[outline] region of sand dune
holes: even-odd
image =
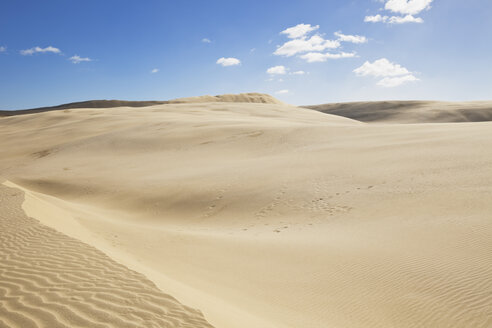
[[[182,305],[172,297],[163,293],[151,282],[142,275],[130,270],[114,261],[93,247],[71,238],[41,224],[26,216],[22,209],[23,195],[19,190],[0,185],[0,259],[0,327],[32,327],[212,327],[205,320],[200,312]]]
[[[307,109],[273,103],[191,102],[138,108],[80,109],[0,118],[0,174],[27,193],[23,209],[32,217],[70,237],[92,245],[129,269],[139,272],[182,303],[201,310],[214,327],[320,327],[490,327],[492,323],[492,225],[489,217],[492,212],[492,123],[434,124],[368,124]]]
[[[415,123],[436,123],[459,122],[475,122],[492,121],[492,102],[488,101],[462,102],[415,101],[378,101],[376,102],[363,102],[337,103],[309,106],[304,107],[330,114],[337,115],[365,122]]]
[[[104,108],[127,107],[143,107],[173,103],[193,103],[216,102],[232,102],[239,103],[243,102],[250,103],[284,104],[281,101],[267,94],[255,93],[244,93],[242,94],[228,94],[213,96],[204,96],[183,98],[179,98],[167,101],[135,101],[113,100],[94,100],[70,103],[54,106],[20,110],[0,110],[0,117],[21,115],[38,113],[56,110],[65,110],[83,108]]]
[[[185,98],[180,98],[169,101],[171,103],[193,103],[216,102],[222,102],[245,103],[261,103],[274,104],[285,105],[284,103],[277,99],[267,94],[257,93],[242,93],[240,94],[228,94],[213,96],[208,95],[206,96],[191,97]]]

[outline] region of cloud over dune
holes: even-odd
[[[280,44],[274,52],[274,55],[288,57],[297,56],[309,63],[318,62],[323,62],[329,59],[349,58],[357,56],[355,52],[342,52],[336,53],[324,51],[337,49],[342,47],[342,42],[357,44],[365,43],[368,41],[366,37],[358,35],[348,35],[344,34],[340,31],[333,33],[337,38],[332,40],[330,39],[325,39],[323,35],[319,33],[309,36],[310,33],[319,29],[319,25],[313,26],[310,24],[299,24],[284,30],[279,34],[285,34],[290,39],[281,45]]]
[[[418,81],[419,79],[414,76],[408,69],[398,64],[390,62],[387,58],[382,58],[373,62],[366,61],[363,65],[357,68],[353,71],[356,75],[364,77],[365,76],[371,76],[380,78],[383,77],[377,84],[377,85],[385,87],[395,87],[404,84],[404,83]]]

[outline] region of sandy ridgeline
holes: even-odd
[[[262,95],[217,97],[190,99],[147,107],[66,109],[0,118],[0,175],[9,183],[1,188],[0,326],[23,326],[23,322],[54,328],[53,320],[71,327],[85,327],[87,320],[108,326],[167,326],[161,320],[171,321],[170,327],[207,327],[206,320],[215,327],[261,328],[334,327],[492,327],[492,126],[491,122],[420,124],[370,124],[280,103]]]

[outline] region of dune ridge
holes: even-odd
[[[215,102],[222,102],[245,103],[258,103],[273,104],[284,105],[286,104],[270,95],[261,93],[242,93],[240,94],[228,94],[213,96],[208,95],[195,97],[180,98],[169,101],[171,103],[192,103]]]
[[[69,103],[53,106],[19,110],[0,110],[0,117],[40,113],[48,111],[59,110],[65,110],[87,108],[105,108],[128,107],[144,107],[167,104],[190,103],[222,102],[249,103],[283,104],[284,103],[273,97],[267,94],[257,93],[244,93],[240,94],[228,94],[213,96],[208,95],[195,97],[179,98],[167,101],[136,101],[114,100],[93,100]]]
[[[345,117],[364,122],[412,123],[439,123],[462,122],[477,122],[492,121],[492,101],[458,102],[426,101],[374,101],[372,102],[359,102],[335,103],[307,106],[302,107],[313,109],[321,112]]]
[[[0,218],[1,222],[0,239],[0,327],[136,327],[211,327],[199,311],[183,306],[174,298],[161,292],[154,284],[141,275],[115,262],[93,247],[71,238],[41,224],[26,216],[22,209],[23,194],[19,190],[0,185]]]

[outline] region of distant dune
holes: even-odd
[[[0,118],[0,181],[10,181],[0,189],[0,327],[155,327],[278,328],[448,328],[492,328],[492,122],[421,124],[394,124],[380,117],[372,120],[386,124],[365,124],[353,119],[279,103],[272,97],[256,94],[190,98],[147,107],[84,108],[64,111],[57,110]],[[407,119],[392,117],[397,123],[423,119],[413,102],[397,110],[415,113]],[[373,116],[381,112],[375,104]]]
[[[436,123],[459,122],[475,122],[492,121],[492,101],[460,102],[418,101],[379,101],[375,102],[361,102],[335,103],[319,105],[303,106],[303,107],[312,109],[326,113],[346,117],[364,122],[417,123]]]
[[[279,100],[267,94],[257,93],[243,93],[241,94],[227,94],[215,96],[208,96],[210,95],[203,96],[184,98],[180,98],[170,101],[170,103],[192,103],[215,102],[223,102],[246,103],[254,103],[277,104],[281,105],[286,104]]]
[[[267,94],[255,93],[243,93],[241,94],[228,94],[213,96],[208,95],[195,97],[179,98],[167,101],[136,101],[114,100],[93,100],[63,104],[55,106],[18,110],[0,110],[0,117],[37,113],[56,110],[62,110],[82,108],[104,108],[127,107],[144,107],[172,103],[193,103],[216,102],[256,103],[279,104],[284,104],[284,103]]]

